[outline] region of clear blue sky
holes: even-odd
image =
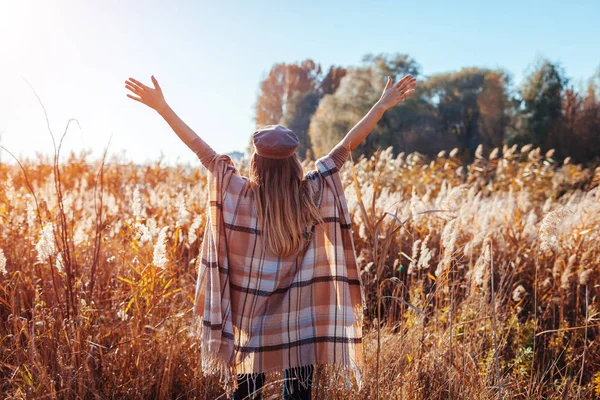
[[[41,109],[22,76],[33,85],[45,104],[55,133],[60,134],[69,118],[78,118],[82,129],[69,129],[65,149],[91,149],[98,156],[112,135],[110,153],[125,151],[126,157],[137,162],[157,159],[162,152],[169,162],[197,162],[194,155],[153,111],[127,98],[123,83],[129,75],[148,83],[151,73],[157,77],[170,104],[181,117],[218,152],[244,150],[254,126],[252,118],[259,83],[275,62],[292,62],[311,58],[326,68],[332,64],[347,66],[357,65],[365,53],[407,53],[418,61],[426,75],[472,66],[505,68],[512,73],[517,84],[538,56],[561,62],[574,84],[584,84],[600,67],[600,1],[555,2],[551,1],[315,1],[154,1],[0,0],[0,142],[14,152],[26,157],[52,152]]]

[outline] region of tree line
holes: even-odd
[[[570,157],[577,162],[597,164],[600,160],[600,72],[589,80],[583,92],[576,90],[560,64],[542,58],[536,62],[522,84],[517,87],[513,84],[510,73],[504,70],[471,67],[452,72],[422,76],[420,65],[407,54],[365,55],[360,66],[346,68],[332,65],[326,72],[313,60],[275,64],[261,83],[255,107],[255,125],[281,124],[293,130],[301,140],[297,155],[302,159],[319,157],[327,153],[370,108],[381,96],[387,75],[396,80],[408,73],[419,78],[416,92],[400,105],[387,112],[372,133],[354,152],[353,156],[370,155],[379,148],[393,146],[394,152],[417,152],[432,156],[443,150],[455,148],[466,158],[471,158],[480,144],[487,152],[504,144],[532,144],[544,150],[555,149],[555,159]]]

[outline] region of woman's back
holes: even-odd
[[[228,352],[236,365],[236,372],[240,375],[317,364],[334,364],[346,372],[347,383],[362,363],[362,306],[361,285],[354,256],[349,216],[339,174],[339,168],[348,155],[348,150],[336,147],[336,151],[316,161],[317,169],[305,175],[306,184],[311,185],[323,223],[311,226],[312,237],[298,253],[285,257],[278,256],[267,251],[262,240],[264,233],[260,228],[253,191],[249,190],[250,180],[240,175],[227,157],[219,156],[209,173],[210,186],[211,230],[207,230],[207,236],[214,235],[212,240],[204,240],[202,252],[205,279],[216,278],[207,294],[213,299],[221,297],[220,305],[205,299],[199,287],[195,304],[205,308],[196,312],[204,315],[204,328],[223,324],[219,352]],[[205,319],[214,315],[216,320]],[[203,285],[205,281],[201,278],[198,282]]]

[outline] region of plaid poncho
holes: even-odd
[[[339,146],[328,155],[316,161],[316,169],[305,175],[314,189],[324,223],[313,227],[313,238],[302,253],[285,258],[279,258],[264,252],[252,192],[248,187],[248,179],[240,175],[229,156],[215,154],[208,167],[209,194],[207,223],[199,259],[194,309],[194,326],[202,337],[202,366],[205,373],[220,373],[223,381],[229,388],[236,385],[235,375],[265,372],[315,364],[328,364],[337,374],[331,374],[331,379],[343,378],[346,386],[350,387],[353,375],[360,388],[362,364],[362,328],[364,301],[359,273],[356,263],[350,218],[340,177],[332,153],[348,152]]]

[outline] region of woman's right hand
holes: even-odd
[[[388,80],[386,86],[378,103],[384,110],[388,110],[399,104],[401,102],[415,91],[416,82],[416,78],[409,75],[404,76],[398,83],[392,86],[392,78],[388,76]]]
[[[151,88],[132,78],[129,78],[125,83],[125,87],[130,90],[133,94],[137,95],[137,97],[127,93],[127,97],[142,103],[155,110],[159,113],[163,112],[168,106],[166,102],[161,88],[154,76],[150,76],[155,88]]]

